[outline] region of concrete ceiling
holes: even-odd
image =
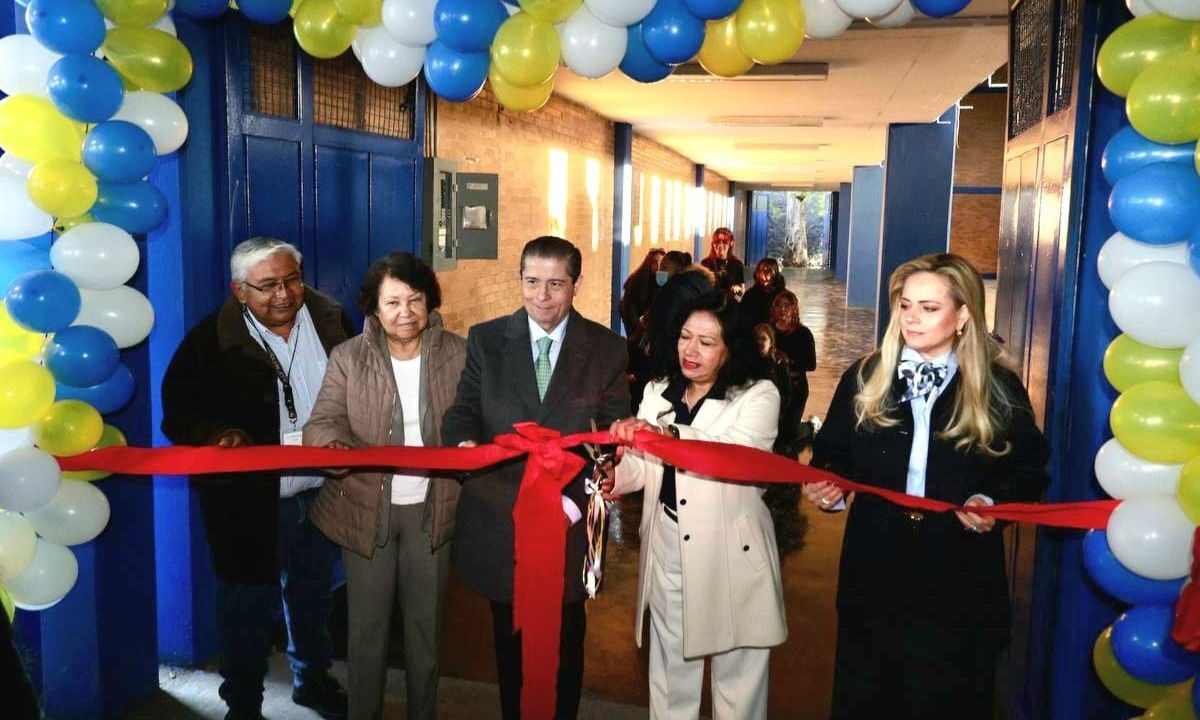
[[[879,164],[884,158],[886,126],[894,122],[931,122],[1007,61],[1007,0],[975,0],[955,18],[938,20],[920,17],[905,28],[882,29],[860,22],[833,40],[806,40],[793,61],[829,64],[826,80],[726,80],[703,77],[670,78],[654,85],[642,85],[617,72],[601,80],[585,80],[563,69],[556,78],[556,91],[616,121],[630,122],[636,131],[737,182],[757,186],[832,188],[851,179],[853,166]]]

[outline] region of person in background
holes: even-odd
[[[733,248],[735,240],[733,233],[727,228],[722,227],[715,230],[712,235],[709,255],[701,261],[702,265],[715,275],[714,287],[738,297],[745,291],[745,271],[744,264],[734,255]]]
[[[654,248],[647,253],[642,263],[629,276],[624,283],[622,297],[619,304],[619,312],[624,328],[626,337],[633,337],[644,314],[648,312],[658,291],[668,280],[670,275],[669,271],[661,269],[661,263],[666,252],[659,248]]]
[[[1046,488],[1048,450],[1019,377],[1001,362],[999,347],[986,332],[983,283],[976,269],[958,255],[940,254],[921,257],[900,265],[889,279],[890,320],[878,350],[854,363],[841,378],[824,425],[814,442],[812,465],[864,484],[962,505],[961,512],[940,514],[912,511],[866,494],[851,502],[843,543],[837,592],[838,626],[832,717],[837,719],[918,718],[929,720],[993,717],[996,660],[1008,637],[1010,618],[1003,539],[994,519],[972,512],[970,508],[1000,502],[1034,502]],[[831,482],[805,485],[804,493],[814,505],[828,512],[843,509],[847,499]]]
[[[686,263],[685,253],[672,251],[665,256],[663,266],[671,271],[671,277],[656,297],[650,312],[647,330],[647,342],[650,371],[649,376],[660,376],[672,362],[677,362],[674,342],[670,335],[679,308],[695,297],[713,289],[714,277],[711,271],[701,265]]]
[[[781,397],[781,409],[789,404],[792,391],[790,372],[790,362],[787,356],[777,347],[775,331],[770,324],[764,322],[754,325],[755,340],[759,356],[767,369],[767,376],[775,385]]]
[[[711,664],[713,718],[720,720],[760,720],[766,717],[770,648],[785,642],[787,633],[780,568],[772,519],[760,486],[730,482],[677,469],[629,447],[637,430],[649,430],[682,439],[730,443],[769,451],[778,432],[779,394],[772,382],[760,377],[751,329],[740,316],[736,301],[724,292],[710,291],[684,304],[672,333],[677,356],[672,368],[649,385],[637,416],[614,422],[610,431],[622,443],[615,471],[611,465],[603,487],[609,495],[644,491],[640,530],[641,540],[635,632],[636,644],[642,645],[643,622],[649,617],[650,717],[662,720],[699,718],[706,658]]]
[[[230,446],[298,444],[324,376],[329,352],[353,333],[349,320],[337,301],[303,284],[300,251],[282,240],[260,237],[241,242],[230,258],[232,293],[219,310],[191,329],[173,356],[162,383],[163,432],[174,444]],[[281,598],[288,632],[288,654],[294,681],[292,700],[330,720],[346,716],[346,693],[328,671],[332,663],[332,640],[328,629],[338,548],[313,525],[311,510],[325,476],[299,473],[262,472],[207,476],[196,482],[217,581],[216,611],[223,682],[218,693],[228,706],[227,720],[259,720],[274,624]]]
[[[776,347],[788,357],[791,377],[792,393],[781,414],[781,430],[779,444],[782,453],[794,457],[808,442],[820,425],[820,419],[815,416],[804,421],[804,413],[809,393],[807,372],[816,369],[815,340],[811,330],[800,322],[798,300],[795,294],[789,290],[782,290],[776,296],[771,306],[770,321],[776,336]]]
[[[787,287],[785,279],[780,269],[779,261],[773,258],[764,258],[757,263],[754,274],[755,284],[745,292],[741,302],[741,311],[749,323],[756,325],[769,322],[772,304],[776,296]]]
[[[436,718],[440,639],[459,482],[450,476],[357,472],[328,478],[312,507],[313,523],[342,548],[348,587],[348,644],[349,712],[350,720],[383,720],[391,618],[397,608],[404,635],[407,717],[412,720]],[[441,291],[434,271],[413,255],[401,252],[381,257],[368,268],[357,301],[366,318],[364,332],[334,349],[309,421],[304,428],[304,444],[324,447],[441,446],[441,419],[453,400],[466,357],[465,339],[445,329],[440,315]]]

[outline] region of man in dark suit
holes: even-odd
[[[592,419],[601,428],[630,413],[625,342],[613,332],[573,311],[573,300],[580,287],[581,255],[576,247],[562,238],[542,236],[525,244],[520,267],[523,307],[515,313],[471,327],[467,340],[468,357],[455,402],[444,417],[443,442],[466,446],[489,441],[498,434],[512,432],[514,423],[532,421],[567,434],[589,430]],[[525,463],[518,460],[466,481],[458,504],[453,564],[465,585],[491,602],[503,719],[519,719],[522,678],[520,636],[513,633],[514,527],[512,513]],[[561,720],[577,716],[582,684],[586,621],[581,573],[586,552],[586,531],[581,519],[587,503],[582,473],[564,489],[563,508],[568,524],[556,718]]]

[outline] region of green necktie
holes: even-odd
[[[550,360],[550,351],[553,341],[549,336],[540,338],[537,342],[538,350],[538,356],[535,362],[535,374],[539,399],[543,401],[549,384],[552,372]]]

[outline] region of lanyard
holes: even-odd
[[[298,418],[296,409],[293,389],[290,380],[290,373],[295,360],[296,351],[293,350],[286,373],[284,370],[282,364],[259,329],[247,309],[243,305],[243,312],[254,328],[259,337],[272,369],[282,385],[285,406],[289,420],[294,426]],[[298,328],[293,325],[293,332],[297,332]],[[297,334],[297,349],[300,338]]]

